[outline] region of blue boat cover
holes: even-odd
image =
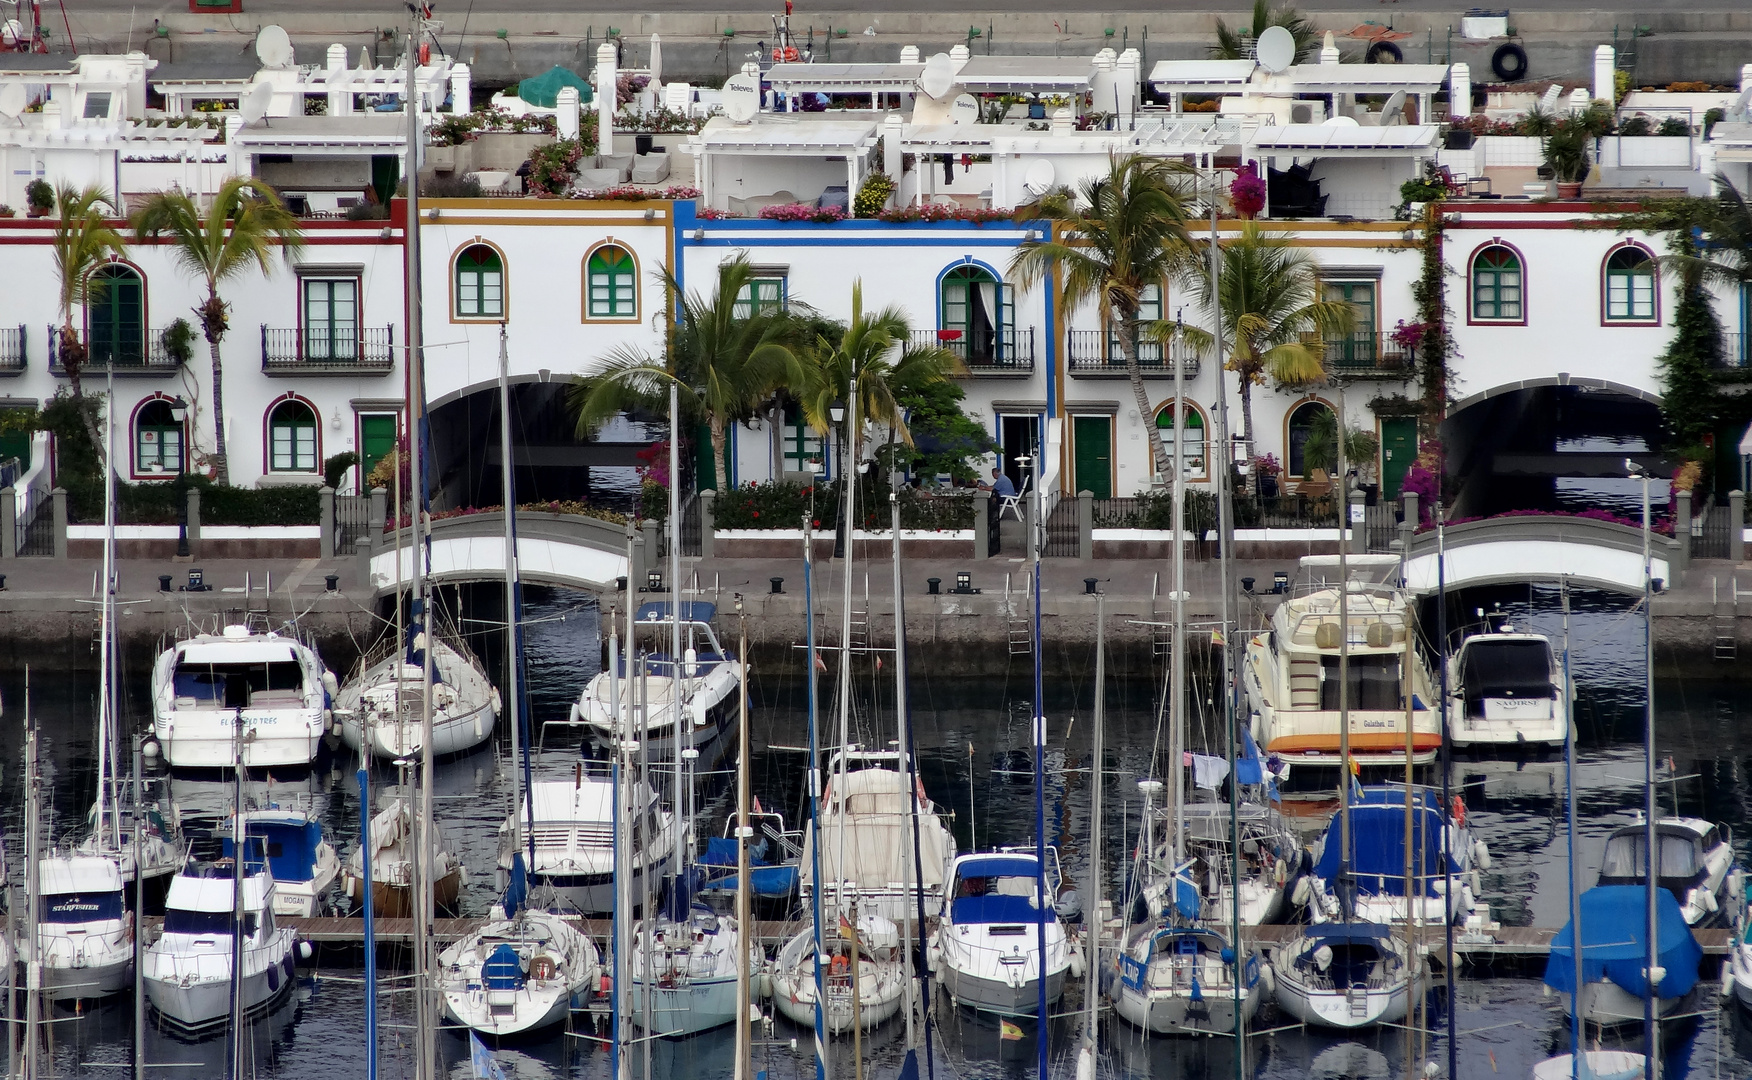
[[[482,966],[482,982],[486,990],[519,990],[525,984],[520,960],[514,948],[507,943],[497,945]]]
[[[1361,895],[1404,895],[1407,854],[1405,846],[1405,789],[1378,787],[1364,789],[1350,808],[1352,871]],[[1426,892],[1430,881],[1462,869],[1450,856],[1444,867],[1443,831],[1449,820],[1440,807],[1440,799],[1425,791],[1412,791],[1413,845],[1412,863],[1420,894]],[[1329,881],[1336,879],[1340,866],[1340,824],[1335,815],[1322,838],[1314,871],[1316,877]]]
[[[1389,928],[1386,924],[1372,923],[1328,923],[1309,926],[1303,936],[1311,942],[1321,944],[1340,944],[1353,941],[1386,939],[1389,935]]]
[[[1033,904],[1033,897],[997,894],[984,896],[956,897],[951,903],[951,921],[959,925],[1034,923],[1052,920],[1057,917],[1050,905],[1043,912]]]
[[[512,917],[523,907],[528,895],[528,881],[523,851],[519,850],[513,854],[508,884],[501,903],[507,918]]]
[[[307,882],[314,879],[318,847],[322,841],[321,823],[290,817],[281,821],[254,819],[248,821],[246,827],[249,839],[258,842],[266,849],[269,867],[275,880],[281,882]],[[222,843],[223,852],[228,858],[234,852],[230,838],[225,838]],[[251,855],[260,854],[253,843]]]
[[[1598,886],[1582,894],[1580,902],[1583,936],[1583,979],[1590,983],[1605,978],[1634,996],[1646,997],[1647,989],[1643,971],[1647,964],[1647,888],[1641,885]],[[1686,994],[1697,984],[1702,953],[1673,895],[1664,889],[1656,889],[1657,964],[1667,972],[1655,989],[1659,998],[1674,998]],[[1574,992],[1574,923],[1566,924],[1552,941],[1544,981],[1549,986],[1564,993]]]
[[[707,851],[696,860],[699,864],[715,866],[737,866],[739,861],[738,844],[736,838],[718,837],[709,837],[707,841]],[[750,864],[759,862],[754,856],[751,844]]]
[[[1039,864],[1036,860],[1012,855],[993,855],[968,859],[955,869],[960,879],[996,877],[1017,877],[1036,878],[1039,873]]]
[[[699,601],[683,601],[679,606],[681,618],[683,622],[710,623],[715,616],[715,605],[707,602]],[[667,622],[671,620],[674,606],[671,602],[649,602],[641,605],[636,614],[635,621],[639,623],[656,622]]]

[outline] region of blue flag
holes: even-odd
[[[505,1080],[505,1076],[492,1053],[479,1038],[477,1033],[470,1031],[471,1061],[475,1080]]]

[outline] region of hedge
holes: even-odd
[[[202,477],[182,476],[167,482],[117,483],[117,520],[119,524],[178,524],[189,487],[201,489],[201,521],[203,525],[260,526],[315,525],[320,523],[319,486],[314,484],[255,488],[220,486]],[[103,486],[100,480],[68,480],[69,521],[84,524],[100,524],[104,521]]]
[[[721,529],[799,529],[806,513],[816,529],[831,531],[837,527],[843,505],[843,487],[839,481],[823,484],[784,482],[745,485],[719,496],[714,503],[714,527]],[[902,528],[935,531],[973,528],[974,501],[971,497],[927,495],[911,487],[900,490]],[[871,482],[857,488],[857,528],[884,531],[889,527],[888,486]]]

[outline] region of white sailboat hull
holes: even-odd
[[[1201,1000],[1194,1000],[1188,993],[1166,990],[1139,991],[1120,982],[1114,1002],[1115,1012],[1131,1024],[1155,1034],[1170,1035],[1193,1035],[1232,1034],[1235,1028],[1236,1004],[1231,988],[1207,990]],[[1245,990],[1240,1000],[1240,1015],[1244,1026],[1250,1024],[1258,1010],[1260,994],[1256,986]]]
[[[849,1034],[855,1022],[868,1031],[897,1015],[909,992],[903,964],[899,959],[879,960],[864,958],[859,963],[857,1001],[854,1009],[850,971],[844,967],[837,973],[825,966],[821,976],[826,990],[823,1012],[824,1027],[829,1035]],[[796,1024],[813,1027],[817,1002],[813,930],[804,930],[787,943],[775,965],[772,982],[774,1006]]]
[[[629,1015],[641,1028],[646,1022],[648,1007],[652,1032],[667,1037],[684,1037],[723,1026],[735,1021],[737,996],[735,977],[693,981],[683,986],[672,987],[658,986],[653,988],[643,980],[633,979],[628,998]]]
[[[500,1039],[541,1031],[565,1020],[574,999],[588,996],[602,972],[600,958],[591,940],[550,912],[528,911],[514,919],[486,924],[477,935],[458,941],[439,955],[439,977],[446,1018],[485,1036]],[[524,976],[515,986],[490,984],[483,963],[503,944],[515,951]]]
[[[1356,988],[1345,990],[1331,990],[1308,985],[1280,970],[1276,995],[1278,1007],[1301,1022],[1327,1028],[1350,1030],[1400,1022],[1407,1016],[1410,980],[1404,979],[1379,988]]]
[[[1643,1024],[1645,1018],[1645,1003],[1643,998],[1627,991],[1609,981],[1584,984],[1580,996],[1579,1013],[1584,1022],[1603,1027]],[[1688,993],[1677,997],[1657,998],[1654,1003],[1654,1015],[1657,1020],[1680,1017],[1697,1011],[1703,986],[1701,982]],[[1570,995],[1562,994],[1567,1009]]]

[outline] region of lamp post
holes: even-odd
[[[186,475],[186,443],[185,432],[182,427],[187,415],[187,403],[179,396],[170,403],[170,413],[174,423],[178,425],[178,457],[177,468],[179,479]],[[182,484],[181,497],[178,501],[178,517],[179,531],[176,558],[189,558],[191,554],[188,539],[187,486]]]
[[[1627,457],[1625,466],[1630,477],[1641,482],[1644,641],[1645,647],[1645,825],[1646,829],[1645,874],[1647,948],[1645,969],[1644,1020],[1645,1056],[1650,1080],[1660,1077],[1659,1032],[1655,1017],[1656,986],[1664,976],[1658,960],[1659,955],[1656,860],[1657,844],[1657,805],[1655,791],[1656,760],[1652,631],[1652,534],[1649,469]],[[1689,543],[1689,530],[1676,525],[1675,536],[1682,543]]]

